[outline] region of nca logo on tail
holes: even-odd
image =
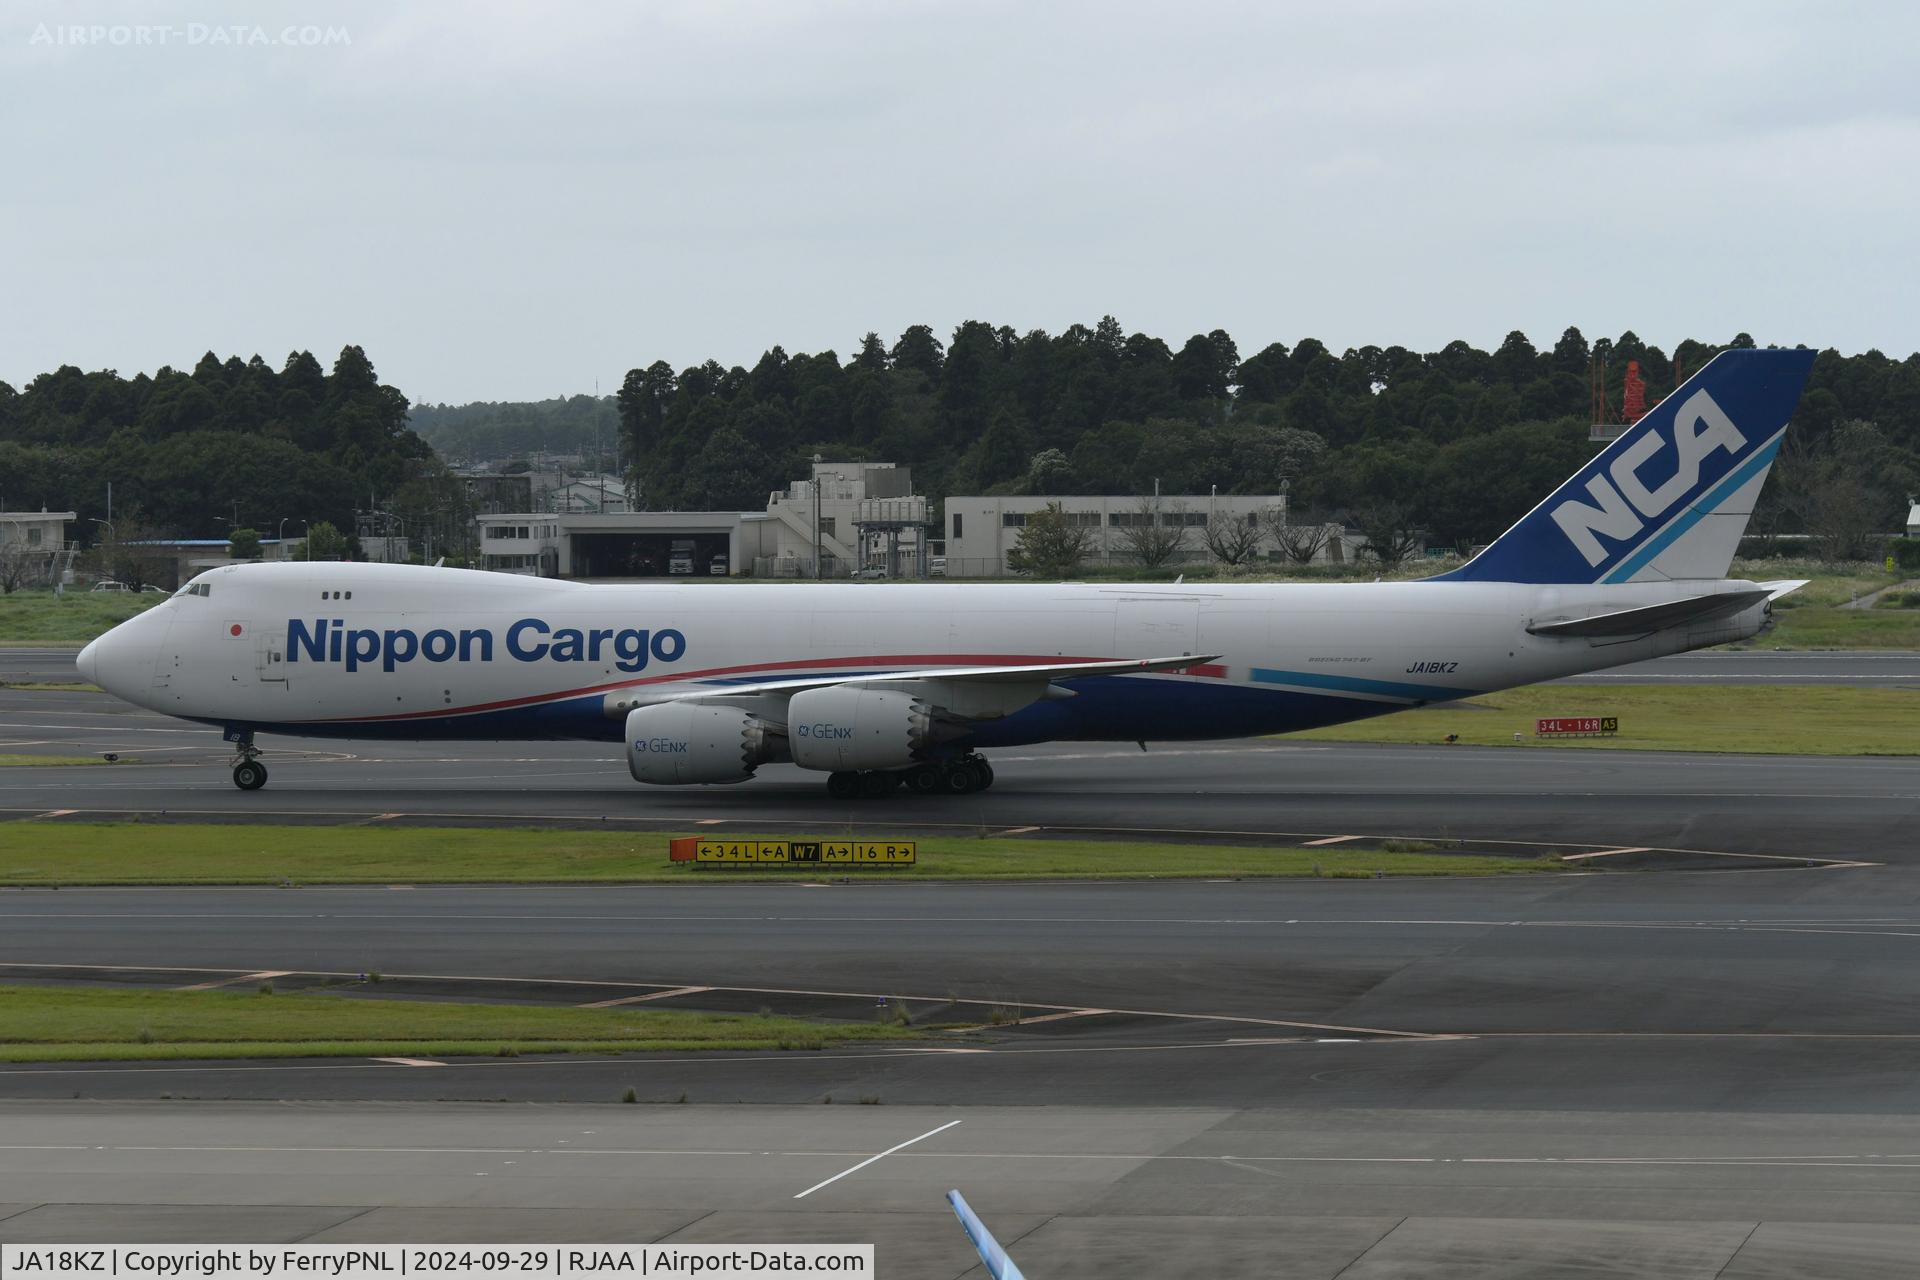
[[[1590,476],[1585,487],[1598,506],[1574,500],[1562,502],[1550,514],[1590,565],[1598,566],[1609,554],[1594,534],[1602,534],[1618,542],[1633,539],[1645,526],[1646,520],[1663,514],[1697,487],[1702,461],[1717,448],[1737,457],[1750,443],[1705,390],[1696,391],[1680,406],[1675,419],[1673,447],[1677,462],[1672,476],[1651,490],[1638,473],[1666,444],[1657,431],[1647,430],[1625,447],[1604,473]]]

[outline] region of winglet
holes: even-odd
[[[975,1247],[990,1276],[995,1280],[1024,1280],[1023,1274],[964,1199],[957,1189],[948,1191],[946,1198]]]

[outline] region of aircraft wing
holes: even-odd
[[[1023,1274],[971,1208],[958,1190],[949,1190],[946,1198],[979,1254],[988,1273],[995,1280],[1024,1280]]]
[[[1221,654],[1150,658],[1030,664],[1012,666],[994,665],[918,668],[856,674],[784,678],[728,684],[683,684],[644,686],[607,695],[608,715],[622,714],[637,707],[672,701],[728,699],[769,695],[782,696],[835,685],[864,685],[909,682],[939,682],[950,686],[1005,687],[1007,693],[1027,685],[1027,702],[1041,696],[1052,681],[1090,676],[1136,674],[1178,670],[1215,662]]]

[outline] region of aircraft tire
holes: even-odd
[[[949,763],[941,772],[938,783],[938,791],[943,794],[954,795],[969,794],[980,789],[980,778],[969,762],[962,760]]]
[[[941,773],[940,767],[934,765],[922,764],[907,770],[903,776],[903,783],[912,792],[919,795],[928,795],[936,793],[940,789]]]
[[[991,766],[984,757],[976,756],[969,761],[979,780],[977,790],[985,790],[991,787],[994,781],[994,772]]]
[[[837,771],[830,774],[826,785],[831,797],[838,799],[856,799],[861,793],[861,779],[858,773],[850,771]]]
[[[859,775],[860,795],[865,798],[877,799],[891,794],[899,781],[898,775],[890,771],[872,770]]]
[[[233,772],[233,779],[235,786],[244,791],[254,791],[263,787],[268,780],[268,770],[256,760],[243,760],[235,766]]]

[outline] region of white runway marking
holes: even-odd
[[[207,991],[251,981],[268,981],[280,977],[286,976],[293,971],[258,971],[181,987],[175,990],[186,992]]]
[[[886,1157],[960,1124],[962,1120],[953,1120],[868,1158],[796,1194],[793,1198],[797,1200],[813,1193],[871,1165]]]
[[[644,994],[640,994],[583,1004],[575,1007],[589,1009],[610,1008],[688,995],[700,994],[713,990],[708,986],[683,986]]]

